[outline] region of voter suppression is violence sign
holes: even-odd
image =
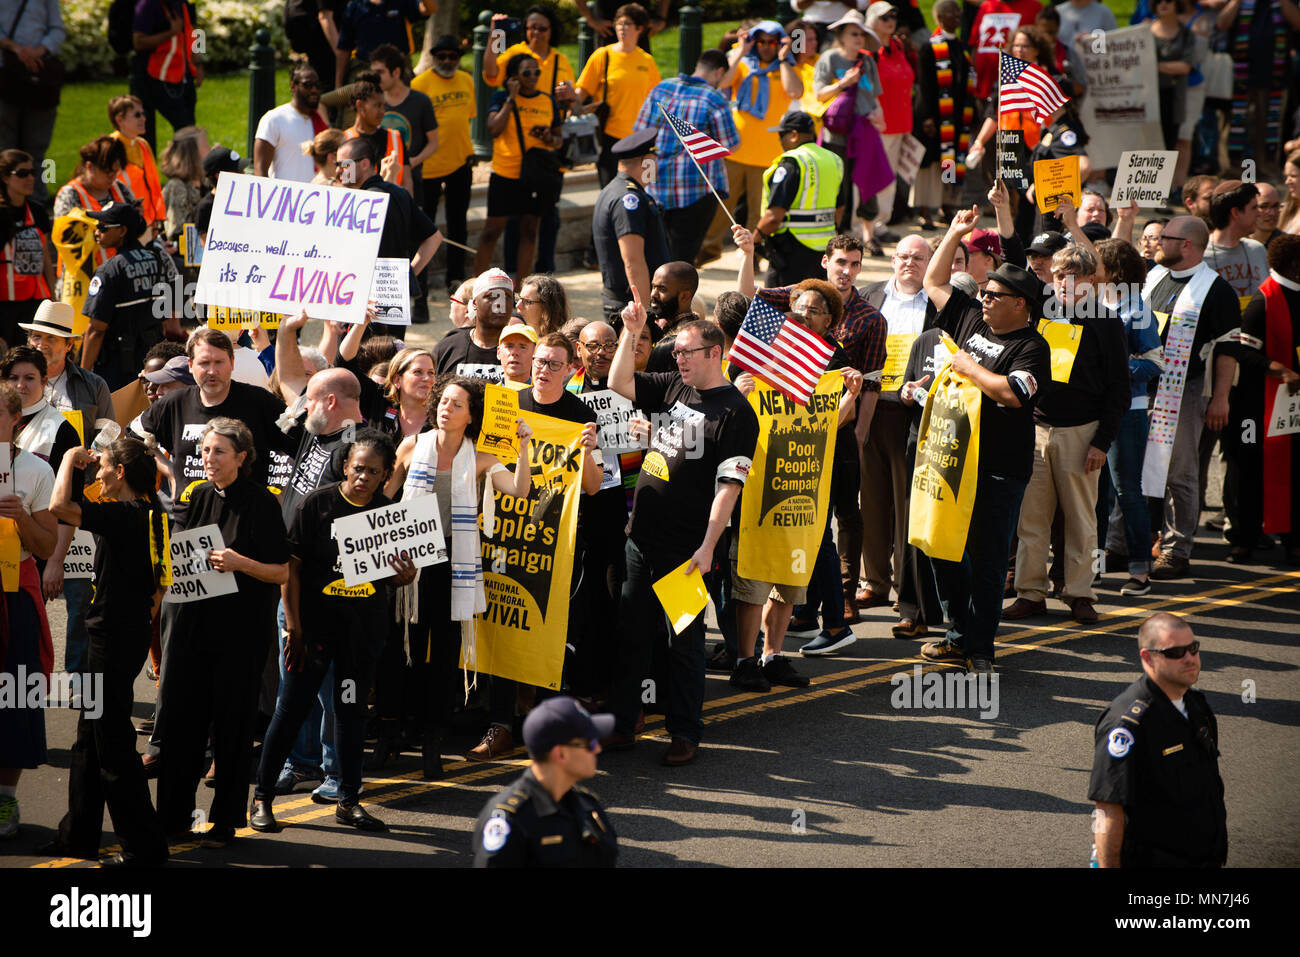
[[[305,308],[312,319],[362,322],[390,197],[384,192],[316,185],[224,172],[219,180],[195,296],[197,303],[240,309],[295,314]]]
[[[393,576],[392,559],[399,556],[409,558],[417,568],[448,561],[448,556],[436,495],[431,494],[335,520],[332,533],[338,548],[339,562],[347,588]]]
[[[172,534],[170,541],[170,555],[173,583],[162,600],[167,603],[184,603],[237,593],[238,586],[233,573],[219,571],[210,564],[208,556],[211,551],[224,550],[225,544],[218,525],[212,524]]]

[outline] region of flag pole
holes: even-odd
[[[733,227],[737,224],[708,177],[704,172],[698,160],[685,145],[674,126],[669,121],[668,126],[674,133],[683,149],[691,159]],[[659,102],[658,106],[667,123],[667,114],[663,104]]]

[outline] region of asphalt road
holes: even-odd
[[[1094,721],[1100,709],[1138,674],[1135,638],[1137,623],[1157,609],[1188,616],[1204,646],[1201,686],[1219,717],[1230,834],[1230,867],[1300,865],[1300,772],[1294,759],[1300,718],[1300,570],[1268,565],[1241,568],[1223,563],[1227,547],[1207,534],[1198,542],[1193,580],[1159,584],[1142,600],[1118,596],[1124,574],[1108,575],[1099,591],[1101,622],[1085,630],[1064,618],[1064,606],[1050,602],[1048,615],[1000,629],[998,715],[981,720],[977,710],[897,710],[891,675],[912,672],[918,643],[889,637],[894,617],[887,608],[872,609],[854,629],[860,640],[838,657],[795,662],[814,681],[809,689],[737,694],[723,675],[709,674],[704,745],[695,764],[670,770],[657,762],[667,743],[660,718],[652,715],[635,751],[600,756],[600,775],[590,784],[607,805],[620,837],[620,865],[643,867],[944,867],[949,866],[1084,867],[1090,850],[1090,805],[1086,800]],[[275,801],[283,830],[274,836],[247,831],[227,850],[175,845],[169,872],[206,867],[464,867],[470,863],[471,825],[482,803],[523,768],[522,750],[511,760],[478,765],[458,760],[479,736],[468,727],[448,741],[445,779],[423,782],[415,752],[366,782],[363,801],[391,827],[386,835],[359,834],[334,824],[333,808],[313,805],[305,792]],[[19,788],[23,823],[19,836],[0,845],[0,867],[82,868],[92,863],[34,857],[66,808],[67,762],[75,722],[69,710],[47,713],[50,764],[24,774]],[[137,717],[148,713],[152,683],[137,681]],[[112,845],[111,823],[106,816],[104,845]],[[211,793],[200,787],[200,803],[205,808]],[[1281,560],[1280,548],[1261,557]]]

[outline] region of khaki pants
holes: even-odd
[[[1088,448],[1098,426],[1097,421],[1074,427],[1051,427],[1037,424],[1033,473],[1026,489],[1020,511],[1014,585],[1018,596],[1033,601],[1045,601],[1048,581],[1047,564],[1054,512],[1059,503],[1065,522],[1065,582],[1062,597],[1096,599],[1092,588],[1094,556],[1097,546],[1096,508],[1099,472],[1085,473],[1084,466]]]
[[[910,477],[907,470],[906,453],[908,417],[906,408],[901,403],[878,401],[867,440],[863,448],[860,484],[863,526],[862,549],[864,577],[873,594],[889,598],[891,585],[896,591],[900,588],[904,549],[907,543],[907,501]]]
[[[767,168],[736,163],[727,158],[725,162],[729,194],[723,201],[728,213],[733,212],[741,196],[747,195],[747,209],[744,227],[753,233],[760,217],[762,198],[762,177]],[[730,223],[727,216],[721,209],[717,209],[699,254],[706,260],[717,258],[723,251],[735,248],[731,241]]]

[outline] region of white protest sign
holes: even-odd
[[[1021,14],[1014,13],[986,13],[981,21],[981,27],[976,42],[978,54],[996,53],[1008,45],[1013,32],[1020,26]]]
[[[219,571],[210,564],[208,556],[212,550],[224,550],[225,544],[218,525],[212,524],[172,534],[170,540],[170,555],[173,583],[163,598],[165,603],[185,603],[237,593],[238,587],[233,573]]]
[[[895,171],[906,182],[913,183],[919,170],[926,151],[925,145],[910,133],[905,133],[901,142],[899,156]]]
[[[224,172],[217,185],[213,210],[194,299],[196,303],[293,315],[305,308],[312,319],[362,322],[389,199],[385,192],[316,185]]]
[[[392,325],[408,325],[412,323],[409,288],[410,262],[405,258],[376,258],[372,279],[370,298],[375,303],[376,321]]]
[[[1277,389],[1268,422],[1267,437],[1296,434],[1300,432],[1300,393],[1291,394],[1285,385],[1281,384]]]
[[[13,450],[10,443],[0,443],[0,497],[11,496],[15,494],[13,466],[12,467]]]
[[[1171,187],[1178,155],[1176,151],[1155,150],[1151,151],[1127,150],[1120,154],[1116,176],[1109,204],[1115,207],[1127,207],[1131,201],[1136,201],[1139,207],[1163,208]]]
[[[635,413],[633,401],[611,390],[607,389],[577,394],[579,398],[598,414],[598,444],[602,454],[604,475],[602,480],[601,489],[621,487],[622,479],[618,453],[639,447],[628,430],[628,423]]]
[[[409,558],[417,568],[449,560],[436,495],[431,494],[333,521],[332,534],[338,548],[339,561],[347,587],[383,579],[395,574],[390,561],[399,555]]]
[[[1141,24],[1104,33],[1102,37],[1087,36],[1081,46],[1076,44],[1073,51],[1080,55],[1085,68],[1088,86],[1087,95],[1079,102],[1082,124],[1090,136],[1086,151],[1093,170],[1117,167],[1124,150],[1162,150],[1164,143],[1161,127],[1154,40],[1148,24]]]
[[[75,532],[64,559],[64,580],[89,579],[93,578],[93,564],[95,547],[92,533],[83,529],[79,529]]]

